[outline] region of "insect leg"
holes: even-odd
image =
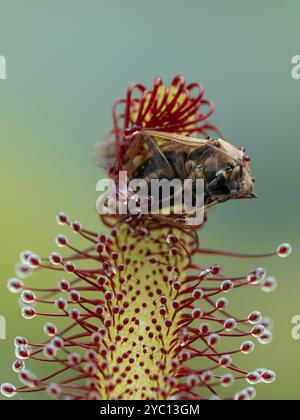
[[[220,173],[215,177],[213,181],[211,181],[208,185],[208,189],[210,190],[214,190],[212,191],[217,192],[220,194],[227,195],[231,193],[231,191],[227,185],[227,180],[223,173]]]
[[[211,208],[221,203],[223,203],[232,199],[237,198],[237,194],[229,194],[227,195],[222,195],[218,197],[214,197],[214,199],[204,207],[207,209]]]

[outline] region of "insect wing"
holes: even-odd
[[[164,146],[168,144],[168,145],[176,143],[179,145],[185,146],[189,148],[199,148],[207,146],[209,140],[184,136],[174,133],[170,133],[151,130],[143,130],[143,134],[150,136],[154,138],[158,144],[160,144]]]

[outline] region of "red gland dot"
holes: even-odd
[[[180,302],[178,301],[172,301],[171,305],[174,310],[178,310],[180,307]]]
[[[108,332],[109,331],[105,328],[100,328],[98,331],[100,335],[104,338],[107,336]]]
[[[217,334],[213,334],[208,337],[208,341],[209,345],[213,347],[219,344],[220,338],[221,337]]]
[[[44,347],[43,352],[45,356],[46,357],[50,359],[54,359],[57,353],[57,351],[53,346],[49,345],[48,345]]]
[[[41,263],[41,258],[39,256],[35,255],[31,255],[29,258],[28,262],[31,268],[36,268],[40,267]]]
[[[18,279],[12,279],[8,281],[7,287],[10,292],[15,294],[20,293],[23,289],[24,286],[23,282]]]
[[[95,247],[96,252],[100,255],[102,255],[106,250],[106,246],[102,243],[98,243]]]
[[[32,269],[29,265],[28,263],[24,264],[22,263],[20,263],[16,265],[15,270],[16,275],[23,279],[30,277],[32,273]]]
[[[97,352],[96,352],[93,350],[89,350],[86,355],[86,359],[91,362],[97,362],[98,356]]]
[[[247,392],[243,391],[241,391],[237,393],[234,398],[235,401],[246,401],[248,400],[248,396]]]
[[[169,252],[170,256],[174,257],[178,255],[179,253],[178,249],[176,248],[170,248]]]
[[[61,393],[61,389],[59,385],[57,384],[49,384],[47,388],[47,390],[50,396],[55,397],[59,397]]]
[[[19,373],[25,369],[25,362],[22,360],[16,360],[13,365],[13,370],[15,373]]]
[[[192,314],[192,318],[194,319],[198,319],[203,317],[203,311],[199,308],[195,308],[194,310],[193,308]]]
[[[27,346],[28,344],[28,340],[23,337],[16,337],[14,341],[14,343],[16,347],[21,346]]]
[[[199,330],[202,335],[206,335],[210,333],[211,332],[211,328],[209,324],[205,323],[204,323],[200,325]]]
[[[59,337],[54,337],[51,343],[56,349],[61,349],[64,347],[64,343],[65,344],[63,339]]]
[[[116,296],[117,301],[119,301],[123,300],[124,296],[123,293],[117,293]]]
[[[176,359],[172,359],[170,363],[171,368],[174,370],[178,368],[179,367],[179,363]]]
[[[194,300],[199,300],[203,298],[204,297],[204,293],[202,289],[196,289],[193,291],[193,295],[192,295]]]
[[[57,223],[60,225],[65,225],[69,223],[68,221],[68,217],[66,213],[62,212],[57,215]]]
[[[257,384],[261,381],[261,377],[259,373],[257,372],[250,372],[246,377],[247,382],[252,385],[256,385]]]
[[[266,345],[270,344],[273,340],[273,333],[272,335],[271,331],[266,330],[264,334],[260,337],[259,338],[258,340],[260,344],[265,345]]]
[[[271,383],[275,381],[276,379],[276,374],[274,372],[270,371],[265,371],[261,376],[262,381],[265,383]]]
[[[255,337],[260,337],[265,333],[265,329],[263,325],[258,325],[254,327],[251,332],[251,335]]]
[[[73,221],[75,222],[72,222],[71,226],[74,233],[80,233],[82,230],[83,229],[81,223],[77,221]]]
[[[61,291],[66,292],[70,291],[70,286],[71,288],[69,281],[62,279],[64,280],[59,281],[58,286]]]
[[[11,384],[6,383],[2,385],[1,386],[0,390],[2,395],[7,398],[12,398],[17,395],[17,391],[15,387]]]
[[[248,400],[252,400],[255,399],[256,395],[257,395],[256,390],[254,387],[250,387],[246,389],[247,394],[248,396]]]
[[[112,309],[113,314],[115,315],[119,314],[120,310],[120,307],[118,306],[114,306]]]
[[[101,335],[97,332],[96,332],[92,335],[91,339],[92,337],[92,342],[97,345],[101,343],[102,343],[102,339]]]
[[[68,273],[73,273],[77,270],[76,269],[75,265],[71,262],[67,262],[64,266],[64,270]]]
[[[107,271],[112,269],[111,265],[110,264],[108,261],[105,261],[103,264],[103,270]]]
[[[163,305],[167,304],[168,301],[166,296],[161,296],[160,299],[160,303]]]
[[[22,251],[20,255],[20,261],[25,264],[27,264],[30,256],[33,254],[31,251],[25,250],[27,251]]]
[[[55,304],[57,308],[58,309],[62,311],[65,311],[68,305],[66,300],[62,298],[60,298],[56,300]]]
[[[119,232],[118,229],[113,229],[111,232],[112,239],[113,238],[117,238],[119,236]]]
[[[201,376],[202,381],[206,384],[209,384],[212,380],[214,377],[213,373],[211,371],[208,371],[204,372]]]
[[[224,355],[220,357],[219,362],[220,367],[224,367],[222,368],[228,367],[232,365],[232,359],[230,355]]]
[[[292,248],[290,244],[285,243],[283,244],[282,244],[278,247],[277,252],[278,256],[282,258],[285,258],[291,255],[292,251]]]
[[[236,328],[237,324],[236,320],[232,319],[226,319],[228,320],[224,321],[224,329],[229,332],[230,331],[234,330]]]
[[[105,296],[104,294],[106,300],[109,301],[111,301],[113,299],[114,295],[115,294],[111,291],[109,291],[105,292]]]
[[[54,324],[50,323],[48,323],[44,326],[44,330],[45,334],[51,337],[57,335],[57,328]]]
[[[167,313],[167,311],[165,307],[161,307],[160,310],[160,314],[161,316],[165,316]]]
[[[111,257],[113,261],[117,261],[118,260],[120,256],[119,253],[115,252],[112,252]]]
[[[119,264],[118,267],[118,272],[121,273],[125,271],[126,267],[127,266],[123,264]]]
[[[105,245],[107,243],[108,239],[106,235],[104,234],[100,234],[99,237],[99,241],[103,244]]]
[[[164,325],[168,328],[171,328],[173,324],[172,320],[171,319],[167,319],[164,321]]]
[[[100,286],[104,286],[107,282],[107,281],[106,277],[102,276],[100,276],[97,281],[98,285]]]
[[[151,265],[157,265],[159,263],[158,259],[152,256],[147,258],[149,259],[148,260]]]
[[[213,275],[217,275],[221,272],[221,268],[220,266],[216,264],[217,265],[212,266],[210,270],[211,270],[211,274]]]
[[[222,376],[220,380],[221,385],[225,387],[229,387],[233,385],[234,381],[234,379],[232,375],[231,374],[227,374],[223,376]]]
[[[74,303],[78,303],[79,302],[81,297],[80,298],[80,293],[76,290],[71,290],[70,293],[70,298]]]
[[[260,322],[262,319],[262,314],[259,312],[257,311],[253,311],[255,312],[250,313],[248,317],[248,322],[252,324],[256,324]]]
[[[245,354],[249,354],[253,352],[255,348],[255,347],[254,343],[250,341],[248,341],[244,342],[241,346],[240,351]]]
[[[234,288],[234,285],[232,281],[230,280],[226,280],[222,283],[221,287],[221,291],[226,293],[230,291]]]
[[[183,362],[189,360],[191,356],[189,351],[188,350],[184,350],[180,352],[179,356],[182,362],[183,360]]]
[[[167,243],[170,245],[174,245],[178,244],[179,240],[178,237],[174,236],[176,235],[169,234],[171,235],[168,235],[167,239]]]
[[[228,303],[227,299],[221,298],[219,299],[218,299],[216,303],[216,307],[218,310],[222,310],[227,307]]]
[[[61,255],[57,253],[52,253],[49,258],[49,259],[51,263],[51,264],[56,266],[62,264],[62,260],[63,262]]]
[[[104,325],[106,328],[110,328],[113,324],[113,322],[111,318],[108,318],[104,320]]]
[[[23,318],[25,318],[27,320],[31,320],[35,318],[37,314],[34,308],[28,307],[26,307],[22,309],[22,314]]]
[[[30,357],[30,353],[27,347],[23,346],[16,349],[16,357],[21,360],[28,360]]]
[[[179,291],[181,288],[181,284],[179,282],[175,281],[172,283],[172,287],[175,291]]]
[[[68,245],[68,241],[66,237],[67,236],[61,235],[59,235],[57,236],[55,241],[57,246],[62,248],[63,247],[69,246]]]
[[[36,297],[35,295],[32,291],[26,290],[22,293],[22,298],[21,296],[22,301],[26,304],[32,304],[36,301]]]
[[[274,277],[270,276],[269,276],[262,282],[261,287],[262,291],[266,293],[270,293],[274,291],[277,287],[277,281]]]

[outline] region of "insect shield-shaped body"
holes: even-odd
[[[254,198],[254,182],[249,167],[249,160],[244,151],[239,149],[222,139],[203,139],[188,137],[176,134],[143,129],[126,139],[127,146],[125,153],[117,157],[117,149],[113,146],[98,147],[102,154],[95,159],[99,163],[109,169],[117,159],[123,161],[121,170],[127,172],[128,183],[134,184],[134,188],[128,188],[129,196],[134,197],[142,188],[142,181],[144,185],[143,192],[144,199],[141,205],[149,209],[169,214],[171,209],[173,214],[177,214],[177,210],[180,204],[181,210],[185,196],[191,197],[191,209],[201,206],[205,209],[214,206],[219,203],[234,199]]]
[[[139,178],[143,179],[148,183],[155,179],[164,180],[191,180],[191,185],[193,189],[197,180],[204,180],[204,202],[206,207],[210,207],[222,202],[232,199],[242,199],[255,198],[254,189],[254,183],[249,166],[250,159],[246,156],[244,151],[239,149],[222,139],[212,139],[206,140],[161,132],[143,130],[140,134],[135,136],[126,154],[126,168],[130,179]]]

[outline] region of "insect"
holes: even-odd
[[[249,158],[245,156],[244,152],[226,141],[221,139],[215,139],[205,140],[183,136],[171,133],[167,133],[148,130],[144,130],[139,134],[137,134],[127,152],[125,159],[130,178],[138,178],[143,179],[150,183],[152,179],[179,179],[183,181],[187,179],[197,180],[202,178],[205,188],[205,207],[211,207],[219,203],[234,199],[247,199],[256,198],[254,187],[255,182],[251,174],[249,166]]]
[[[207,140],[152,130],[144,129],[134,134],[129,140],[127,151],[122,158],[122,170],[127,171],[129,180],[136,179],[143,179],[150,185],[152,180],[156,179],[160,180],[166,179],[171,181],[175,179],[184,180],[191,179],[193,190],[196,179],[204,180],[204,202],[206,208],[212,207],[220,203],[233,199],[247,199],[256,198],[254,191],[255,182],[251,174],[249,166],[249,160],[242,151],[223,139],[211,139]],[[101,166],[109,167],[116,158],[116,148],[112,145],[106,146],[100,148],[100,157],[94,160],[101,162]]]

